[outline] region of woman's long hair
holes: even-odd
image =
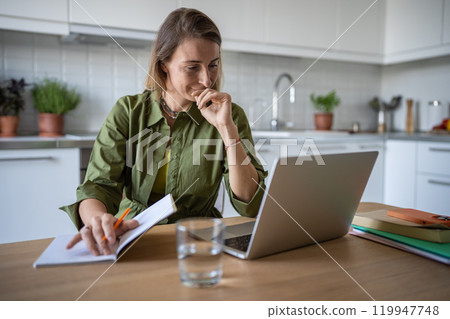
[[[218,44],[220,48],[222,42],[220,33],[214,22],[205,14],[195,9],[180,8],[170,13],[161,26],[157,35],[156,40],[153,45],[149,70],[145,86],[147,90],[158,92],[158,97],[162,97],[162,92],[166,90],[166,83],[167,75],[162,69],[162,64],[170,59],[175,51],[183,40],[191,38],[199,38],[209,40]],[[217,79],[211,88],[216,90],[220,90],[223,74],[221,64],[219,62],[219,69]]]

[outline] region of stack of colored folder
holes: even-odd
[[[353,228],[350,232],[350,234],[384,244],[447,264],[450,264],[450,228],[443,225],[421,225],[389,216],[387,210],[377,210],[373,211],[356,214],[352,224]]]

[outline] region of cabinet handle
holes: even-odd
[[[446,182],[434,180],[429,180],[427,181],[431,184],[435,184],[447,186],[450,186],[450,182]]]
[[[431,151],[442,152],[450,152],[450,149],[442,148],[436,148],[432,147],[428,149]]]
[[[0,162],[15,161],[23,161],[40,160],[53,160],[54,158],[50,156],[42,156],[40,157],[24,157],[6,158],[0,158]]]
[[[322,146],[322,148],[319,144],[317,147],[319,151],[324,150],[345,150],[348,148],[345,146]]]
[[[362,149],[369,149],[378,150],[383,149],[383,146],[381,145],[360,145],[359,148]]]

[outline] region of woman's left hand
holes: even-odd
[[[231,106],[231,97],[228,93],[220,92],[209,88],[202,91],[197,91],[192,94],[196,100],[199,109],[204,117],[209,123],[217,128],[227,126],[233,124]]]

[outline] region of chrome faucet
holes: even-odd
[[[278,131],[280,127],[279,113],[278,102],[278,96],[279,86],[281,81],[285,76],[289,81],[291,85],[289,89],[290,93],[290,103],[293,104],[295,103],[295,88],[293,84],[293,80],[291,76],[287,73],[282,73],[277,79],[274,86],[273,96],[273,100],[272,104],[273,108],[272,112],[271,129],[273,131]]]

